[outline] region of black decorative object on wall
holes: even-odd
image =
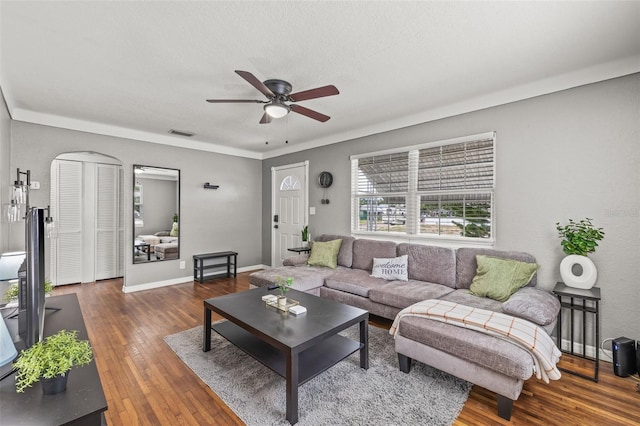
[[[205,188],[203,189],[218,189],[219,187],[219,185],[212,185],[208,182],[206,182],[203,187]]]
[[[332,185],[333,181],[333,177],[331,173],[327,171],[324,171],[319,174],[318,181],[319,185],[323,188],[323,197],[321,200],[321,204],[329,204],[330,202],[326,195],[326,189]]]
[[[333,181],[333,177],[331,173],[326,171],[324,171],[319,174],[318,182],[319,180],[319,185],[323,188],[328,188],[332,185]]]

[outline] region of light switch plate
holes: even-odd
[[[309,214],[311,215],[315,215],[316,213],[316,208],[314,207],[310,207],[309,210]]]

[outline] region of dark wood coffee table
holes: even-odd
[[[275,372],[286,379],[286,418],[292,425],[298,422],[298,387],[355,352],[359,350],[361,368],[368,369],[368,312],[364,310],[294,290],[288,292],[287,297],[297,300],[303,306],[307,308],[307,313],[299,316],[284,312],[265,304],[260,298],[267,293],[276,294],[278,290],[269,290],[265,287],[205,300],[204,304],[203,351],[209,351],[211,347],[211,329],[215,331]],[[354,341],[337,333],[359,323],[360,342]],[[228,320],[211,325],[212,312],[216,312]]]

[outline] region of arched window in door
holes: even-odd
[[[301,188],[300,182],[296,176],[289,175],[284,178],[281,182],[280,187],[280,191],[293,191],[300,190]]]

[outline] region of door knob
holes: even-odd
[[[277,229],[280,227],[276,224],[275,226],[274,224],[274,228]]]

